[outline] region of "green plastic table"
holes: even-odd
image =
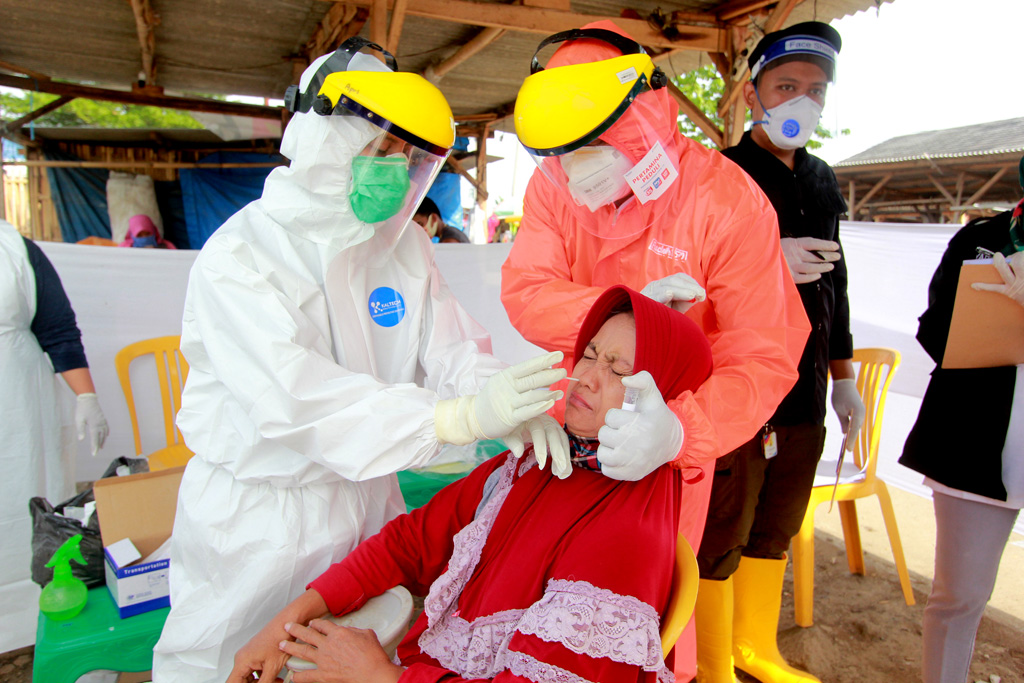
[[[500,439],[478,441],[475,447],[476,457],[472,462],[453,463],[435,468],[401,471],[397,473],[400,488],[406,503],[407,512],[422,506],[432,498],[436,493],[449,484],[469,474],[476,465],[493,456],[508,450]]]
[[[170,609],[164,608],[121,619],[106,586],[99,586],[88,591],[87,604],[76,617],[65,621],[55,621],[39,613],[33,665],[33,683],[72,683],[85,673],[96,670],[109,670],[125,672],[147,671],[152,668],[153,651]]]

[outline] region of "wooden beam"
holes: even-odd
[[[645,20],[611,16],[591,15],[536,7],[476,2],[468,0],[417,0],[407,10],[406,14],[442,21],[546,35],[573,28],[602,19],[611,20],[638,42],[648,47],[676,48],[706,51],[721,51],[725,49],[725,30],[718,26],[678,25],[679,36],[671,41]],[[345,0],[349,5],[368,6],[385,0]],[[398,0],[386,0],[390,8]]]
[[[865,195],[856,205],[854,208],[854,214],[856,214],[875,194],[883,188],[888,181],[892,178],[893,174],[889,173],[882,177]]]
[[[851,179],[848,186],[849,190],[848,208],[849,214],[849,220],[856,220],[854,212],[855,202],[855,182]]]
[[[408,0],[396,0],[390,21],[387,42],[385,46],[387,50],[393,54],[396,54],[408,4]]]
[[[723,149],[724,134],[722,130],[718,128],[716,124],[707,117],[702,110],[698,107],[673,83],[669,80],[668,85],[669,92],[678,103],[682,111],[719,149]]]
[[[484,123],[481,133],[477,138],[477,154],[476,169],[477,191],[477,203],[484,216],[486,216],[486,206],[488,195],[486,191],[487,181],[487,156],[486,152],[487,148],[487,140],[489,136],[488,124]]]
[[[287,165],[287,161],[283,160],[278,162],[244,162],[222,163],[179,162],[135,161],[90,161],[72,160],[68,161],[52,160],[26,160],[22,161],[5,161],[6,166],[17,166],[49,168],[101,168],[105,169],[124,168],[179,169],[201,168],[214,169],[239,168],[255,168],[272,167]]]
[[[62,96],[55,100],[36,109],[29,113],[2,126],[5,132],[9,131],[16,134],[22,126],[57,109],[76,98],[66,96]]]
[[[785,23],[793,9],[801,0],[781,0],[770,14],[764,26],[764,33],[767,34],[777,30]],[[728,89],[719,104],[718,109],[719,116],[722,116],[723,112],[737,100],[742,89],[743,83],[748,80],[750,72],[749,65],[744,67],[738,79],[725,81]]]
[[[731,77],[731,66],[727,54],[723,52],[708,52],[707,54],[718,71],[724,82]]]
[[[375,43],[382,46],[387,44],[388,25],[387,24],[389,4],[388,0],[369,0],[370,12],[370,40]],[[400,0],[392,0],[392,2],[396,2]]]
[[[424,72],[424,77],[436,85],[447,73],[479,52],[506,33],[505,29],[489,27],[481,30],[477,35],[461,46],[455,54],[436,65],[428,65]]]
[[[342,42],[359,33],[369,17],[369,10],[365,7],[358,7],[341,3],[336,3],[331,5],[305,45],[305,52],[307,59],[307,65],[317,58],[337,48]],[[298,77],[292,82],[298,83]]]
[[[38,80],[50,80],[50,77],[44,74],[30,70],[8,62],[0,60],[0,69],[2,69],[16,73],[22,74]]]
[[[477,190],[478,196],[482,196],[486,201],[488,195],[485,188],[481,186],[477,179],[472,176],[458,160],[450,156],[449,156],[446,162],[452,166],[460,176],[464,177]]]
[[[964,204],[971,205],[978,201],[1010,168],[1010,166],[1004,166],[999,169],[996,172],[986,183],[966,201]]]
[[[570,11],[570,0],[520,0],[522,5],[529,6],[566,11]]]
[[[160,18],[153,10],[149,0],[128,0],[134,16],[141,53],[141,59],[143,79],[146,86],[156,86],[155,49],[155,28],[160,22]]]
[[[48,80],[44,81],[5,74],[0,74],[0,85],[29,91],[44,92],[64,96],[157,107],[280,120],[282,107],[275,107],[223,101],[129,92]]]
[[[776,0],[736,0],[724,4],[715,9],[714,14],[718,20],[727,22],[733,19],[747,15],[778,1]]]
[[[930,174],[925,175],[928,179],[952,205],[955,201],[954,197],[946,190],[936,178]]]

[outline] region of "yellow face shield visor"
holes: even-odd
[[[346,71],[329,74],[325,79],[319,95],[328,99],[333,109],[342,108],[351,114],[362,117],[392,134],[424,150],[440,156],[447,155],[455,141],[455,124],[452,112],[441,91],[420,75],[407,72],[384,73],[365,71]]]
[[[553,35],[541,43],[538,50],[551,43],[580,38],[596,38],[610,43],[623,52],[621,56],[594,62],[541,69],[535,55],[529,76],[524,80],[515,102],[514,121],[517,136],[526,149],[537,156],[553,156],[566,154],[589,144],[613,125],[639,94],[650,88],[664,87],[666,80],[665,75],[637,43],[616,33],[600,29],[579,29]]]
[[[345,114],[359,116],[388,132],[432,154],[446,156],[455,141],[455,123],[450,107],[440,90],[417,74],[397,71],[397,63],[393,55],[374,43],[354,36],[343,43],[319,69],[303,93],[298,86],[290,86],[285,95],[285,107],[293,113],[306,113],[311,110],[319,115]],[[348,71],[349,64],[353,57],[365,47],[382,53],[389,71]]]

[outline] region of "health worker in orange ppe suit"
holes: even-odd
[[[641,390],[636,411],[610,410],[599,436],[598,458],[607,477],[637,481],[664,464],[683,469],[688,485],[680,510],[680,531],[696,549],[703,532],[715,459],[749,440],[767,420],[797,379],[797,367],[810,327],[781,250],[775,212],[761,190],[734,163],[679,134],[679,108],[665,87],[666,78],[642,48],[608,20],[547,37],[537,49],[563,42],[542,69],[536,55],[516,101],[516,134],[538,164],[527,189],[519,233],[502,271],[502,300],[513,325],[531,342],[562,353],[571,368],[574,335],[595,299],[611,284],[624,284],[689,315],[711,340],[714,365],[712,376],[696,393],[685,392],[665,403],[654,389],[628,377],[623,382]],[[691,622],[677,647],[675,669],[681,681],[695,673],[695,644]]]

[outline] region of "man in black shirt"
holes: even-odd
[[[750,442],[717,460],[708,517],[698,555],[701,579],[696,612],[699,678],[706,683],[733,683],[733,665],[766,683],[819,680],[788,665],[779,653],[776,642],[786,552],[803,519],[824,441],[825,397],[829,372],[833,378],[833,406],[844,430],[855,436],[863,420],[865,410],[856,387],[849,322],[846,266],[838,236],[839,218],[847,208],[831,167],[809,153],[803,148],[817,124],[842,40],[834,29],[820,22],[805,22],[765,36],[750,55],[751,81],[744,85],[743,95],[754,122],[737,146],[722,152],[746,171],[768,196],[778,216],[783,251],[813,328],[799,365],[799,379],[769,422]]]

